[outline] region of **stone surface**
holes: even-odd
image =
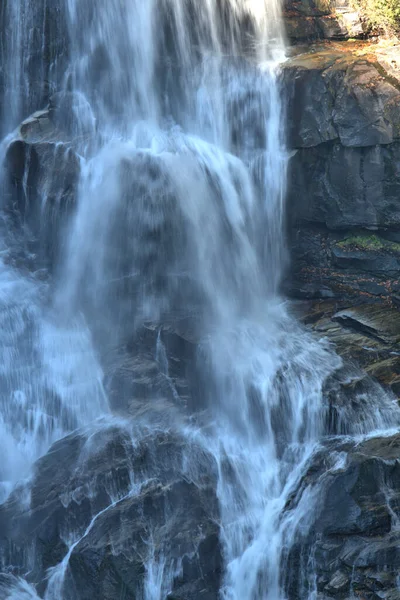
[[[69,42],[67,7],[65,3],[59,0],[40,0],[22,5],[17,11],[12,6],[15,0],[3,0],[0,5],[0,25],[2,33],[2,42],[0,50],[0,56],[2,68],[0,78],[0,118],[1,136],[8,134],[11,128],[15,127],[18,121],[10,124],[10,103],[13,107],[13,118],[22,119],[46,104],[50,95],[61,86],[68,60]],[[15,57],[17,53],[22,67],[20,76],[15,79]],[[17,26],[30,34],[25,36],[25,43],[17,37]]]
[[[400,440],[398,435],[386,438],[376,438],[359,443],[332,447],[332,442],[327,442],[326,447],[317,452],[311,461],[309,471],[302,483],[303,492],[314,490],[315,517],[308,531],[303,533],[302,544],[292,549],[288,562],[288,587],[294,600],[300,597],[293,582],[304,582],[305,578],[313,578],[321,598],[333,598],[343,600],[354,597],[370,600],[397,597],[397,575],[400,564],[398,518],[400,511]],[[302,559],[312,552],[313,559],[307,566]],[[305,573],[298,572],[303,566]]]
[[[390,393],[400,398],[400,313],[398,309],[386,304],[359,304],[352,306],[343,296],[335,300],[304,301],[294,305],[295,315],[312,328],[318,337],[323,336],[333,344],[337,353],[343,358],[346,368],[329,384],[334,393],[333,399],[335,403],[348,402],[349,394],[354,402],[354,392],[360,391],[362,394],[370,384],[370,377]],[[374,393],[383,394],[375,389]],[[354,365],[353,369],[348,365]]]
[[[283,84],[288,100],[288,139],[293,150],[289,167],[288,204],[288,223],[292,260],[292,271],[286,288],[292,296],[314,298],[357,298],[361,301],[383,299],[394,302],[399,292],[400,266],[399,258],[400,224],[400,87],[394,67],[388,64],[394,47],[390,46],[384,61],[385,49],[382,44],[348,43],[315,46],[289,60],[283,71]]]
[[[284,5],[284,20],[287,36],[291,43],[296,43],[317,40],[340,40],[364,37],[368,31],[361,17],[348,0],[285,0]]]
[[[375,233],[368,231],[332,233],[325,228],[298,224],[292,235],[292,257],[291,271],[287,278],[285,288],[291,296],[306,298],[336,298],[353,302],[378,301],[386,301],[396,304],[400,289],[400,249],[397,243],[383,238],[381,232]]]
[[[283,84],[288,104],[287,111],[289,122],[289,143],[292,148],[301,148],[315,146],[325,141],[338,140],[345,147],[365,147],[380,144],[388,144],[400,138],[400,84],[388,74],[370,49],[369,45],[357,44],[341,46],[337,44],[332,46],[318,46],[289,60],[283,67]]]
[[[61,230],[75,203],[80,171],[80,160],[69,142],[63,139],[52,123],[48,110],[35,113],[21,124],[18,136],[11,141],[6,152],[5,163],[7,176],[4,194],[6,209],[16,228],[28,227],[32,236],[32,252],[37,256],[36,267],[51,266],[56,261],[60,248]]]
[[[63,599],[86,600],[93,597],[112,600],[121,597],[132,600],[138,597],[145,584],[147,568],[161,566],[164,555],[173,563],[164,565],[164,578],[172,597],[194,600],[198,598],[218,598],[221,569],[221,555],[217,522],[218,508],[215,493],[215,465],[204,449],[172,433],[161,433],[158,429],[133,433],[132,425],[111,424],[96,432],[78,432],[56,443],[38,463],[32,484],[30,510],[26,512],[12,497],[0,510],[0,530],[1,564],[21,564],[21,571],[12,573],[17,576],[26,570],[29,558],[18,551],[25,544],[35,547],[34,564],[30,563],[29,581],[35,584],[41,596],[47,585],[47,569],[56,566],[69,551],[64,541],[66,535],[76,543],[70,558],[63,590]],[[186,472],[184,456],[188,451],[192,459],[190,473]]]

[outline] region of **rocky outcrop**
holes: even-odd
[[[293,279],[292,292],[295,296],[373,299],[387,298],[393,301],[398,292],[400,235],[400,87],[389,53],[383,54],[379,46],[375,49],[369,44],[357,43],[344,46],[339,44],[312,48],[310,52],[291,59],[284,67],[283,83],[288,103],[288,140],[293,153],[290,163],[288,206],[293,260]]]
[[[353,597],[365,600],[399,599],[397,576],[400,563],[398,519],[400,512],[400,462],[400,439],[398,434],[388,438],[374,438],[358,444],[345,442],[335,446],[328,442],[311,460],[310,467],[287,510],[292,510],[306,490],[315,504],[315,515],[299,537],[298,544],[293,547],[288,558],[287,583],[290,598],[298,599],[305,590],[316,592],[321,600],[345,600]]]
[[[5,208],[15,229],[29,227],[31,262],[35,255],[34,268],[50,267],[55,263],[60,249],[61,231],[75,202],[80,172],[80,161],[71,144],[63,133],[55,127],[49,111],[45,110],[34,113],[20,125],[18,133],[10,143],[6,151],[5,162],[7,176],[4,187]]]
[[[333,344],[337,353],[343,358],[346,369],[352,364],[356,370],[351,373],[347,370],[343,380],[339,377],[339,386],[346,380],[344,387],[352,395],[356,388],[364,388],[367,379],[375,380],[380,385],[390,394],[400,397],[400,356],[399,352],[400,334],[400,313],[398,309],[381,303],[366,303],[349,306],[345,299],[339,300],[324,299],[313,301],[302,301],[295,303],[293,308],[297,317],[313,330],[318,337],[324,337]],[[341,395],[343,391],[336,384],[332,387]],[[378,395],[382,396],[382,391],[375,391]]]
[[[121,597],[134,600],[141,596],[144,586],[156,585],[158,569],[161,596],[177,600],[217,598],[220,584],[221,554],[217,521],[218,509],[215,493],[215,465],[204,449],[174,434],[155,429],[132,430],[132,424],[111,424],[96,432],[77,432],[55,444],[47,455],[38,462],[32,485],[30,508],[28,512],[12,497],[0,510],[0,532],[1,562],[7,565],[20,564],[20,569],[10,574],[17,577],[29,569],[28,581],[33,582],[40,596],[47,587],[67,600],[87,600],[94,597],[110,600]],[[59,588],[56,570],[67,556],[66,573]],[[29,546],[35,550],[33,564],[22,548]],[[184,470],[186,452],[192,457],[190,473]]]
[[[354,10],[349,0],[286,0],[284,4],[284,20],[287,37],[291,43],[303,43],[318,39],[322,40],[326,39],[333,40],[355,38],[361,38],[365,36],[368,29],[358,12]]]

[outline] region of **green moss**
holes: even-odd
[[[371,235],[362,235],[349,237],[336,243],[337,247],[346,250],[355,249],[369,251],[386,251],[400,253],[400,243],[385,240],[373,234]]]

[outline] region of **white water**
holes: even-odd
[[[225,567],[221,595],[225,600],[285,600],[281,572],[284,556],[300,523],[306,522],[313,498],[305,497],[294,515],[283,510],[325,428],[327,406],[321,391],[325,378],[341,364],[331,350],[303,330],[289,315],[278,292],[285,261],[283,222],[287,155],[283,144],[284,128],[277,71],[284,56],[284,36],[279,18],[279,0],[193,0],[67,0],[71,56],[64,89],[72,92],[73,132],[83,162],[77,207],[70,225],[56,283],[43,284],[3,262],[0,282],[2,353],[1,376],[6,382],[0,408],[0,451],[8,457],[0,471],[4,498],[20,478],[28,477],[33,462],[67,432],[90,423],[109,413],[99,356],[128,339],[145,321],[158,325],[187,316],[199,340],[198,359],[210,385],[202,391],[208,426],[184,427],[178,418],[172,427],[212,452],[218,466],[218,488]],[[152,551],[146,567],[143,600],[163,600],[178,566]],[[93,516],[85,531],[76,533],[62,562],[50,571],[46,600],[62,600],[65,575],[72,552],[112,504]],[[168,379],[168,360],[159,338],[154,352]],[[22,81],[21,62],[14,62],[12,81]],[[386,427],[382,415],[378,413],[369,428]],[[27,584],[16,581],[14,586],[20,593],[22,599]],[[19,45],[23,33],[14,32]],[[217,6],[225,7],[223,19]],[[13,12],[24,4],[15,2]]]

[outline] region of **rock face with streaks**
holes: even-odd
[[[24,514],[24,508],[11,498],[0,510],[0,534],[1,563],[21,565],[20,570],[12,573],[16,577],[30,569],[28,580],[35,581],[38,593],[57,593],[67,600],[87,600],[93,597],[112,600],[121,597],[131,600],[141,597],[144,588],[151,585],[158,569],[162,593],[176,600],[217,598],[220,585],[221,557],[218,526],[218,506],[215,494],[216,472],[213,460],[201,446],[190,445],[177,434],[165,434],[152,430],[149,413],[149,427],[139,432],[114,425],[96,433],[80,432],[58,441],[37,464],[31,492],[30,510]],[[68,553],[70,549],[66,575],[62,588],[57,591],[57,578],[51,575],[53,569]],[[33,562],[20,551],[29,542],[32,546]],[[185,456],[192,461],[190,473],[185,471]],[[156,555],[149,556],[150,548],[156,548]]]
[[[352,597],[368,600],[389,599],[394,600],[399,598],[397,575],[400,562],[398,517],[400,510],[400,464],[398,460],[400,453],[400,440],[398,434],[388,438],[375,438],[356,445],[344,442],[342,446],[327,444],[311,460],[309,469],[287,509],[292,511],[300,498],[307,490],[316,506],[316,514],[312,521],[303,527],[302,535],[288,557],[287,579],[290,597],[295,600],[305,597],[302,593],[316,591],[320,600],[346,600]]]

